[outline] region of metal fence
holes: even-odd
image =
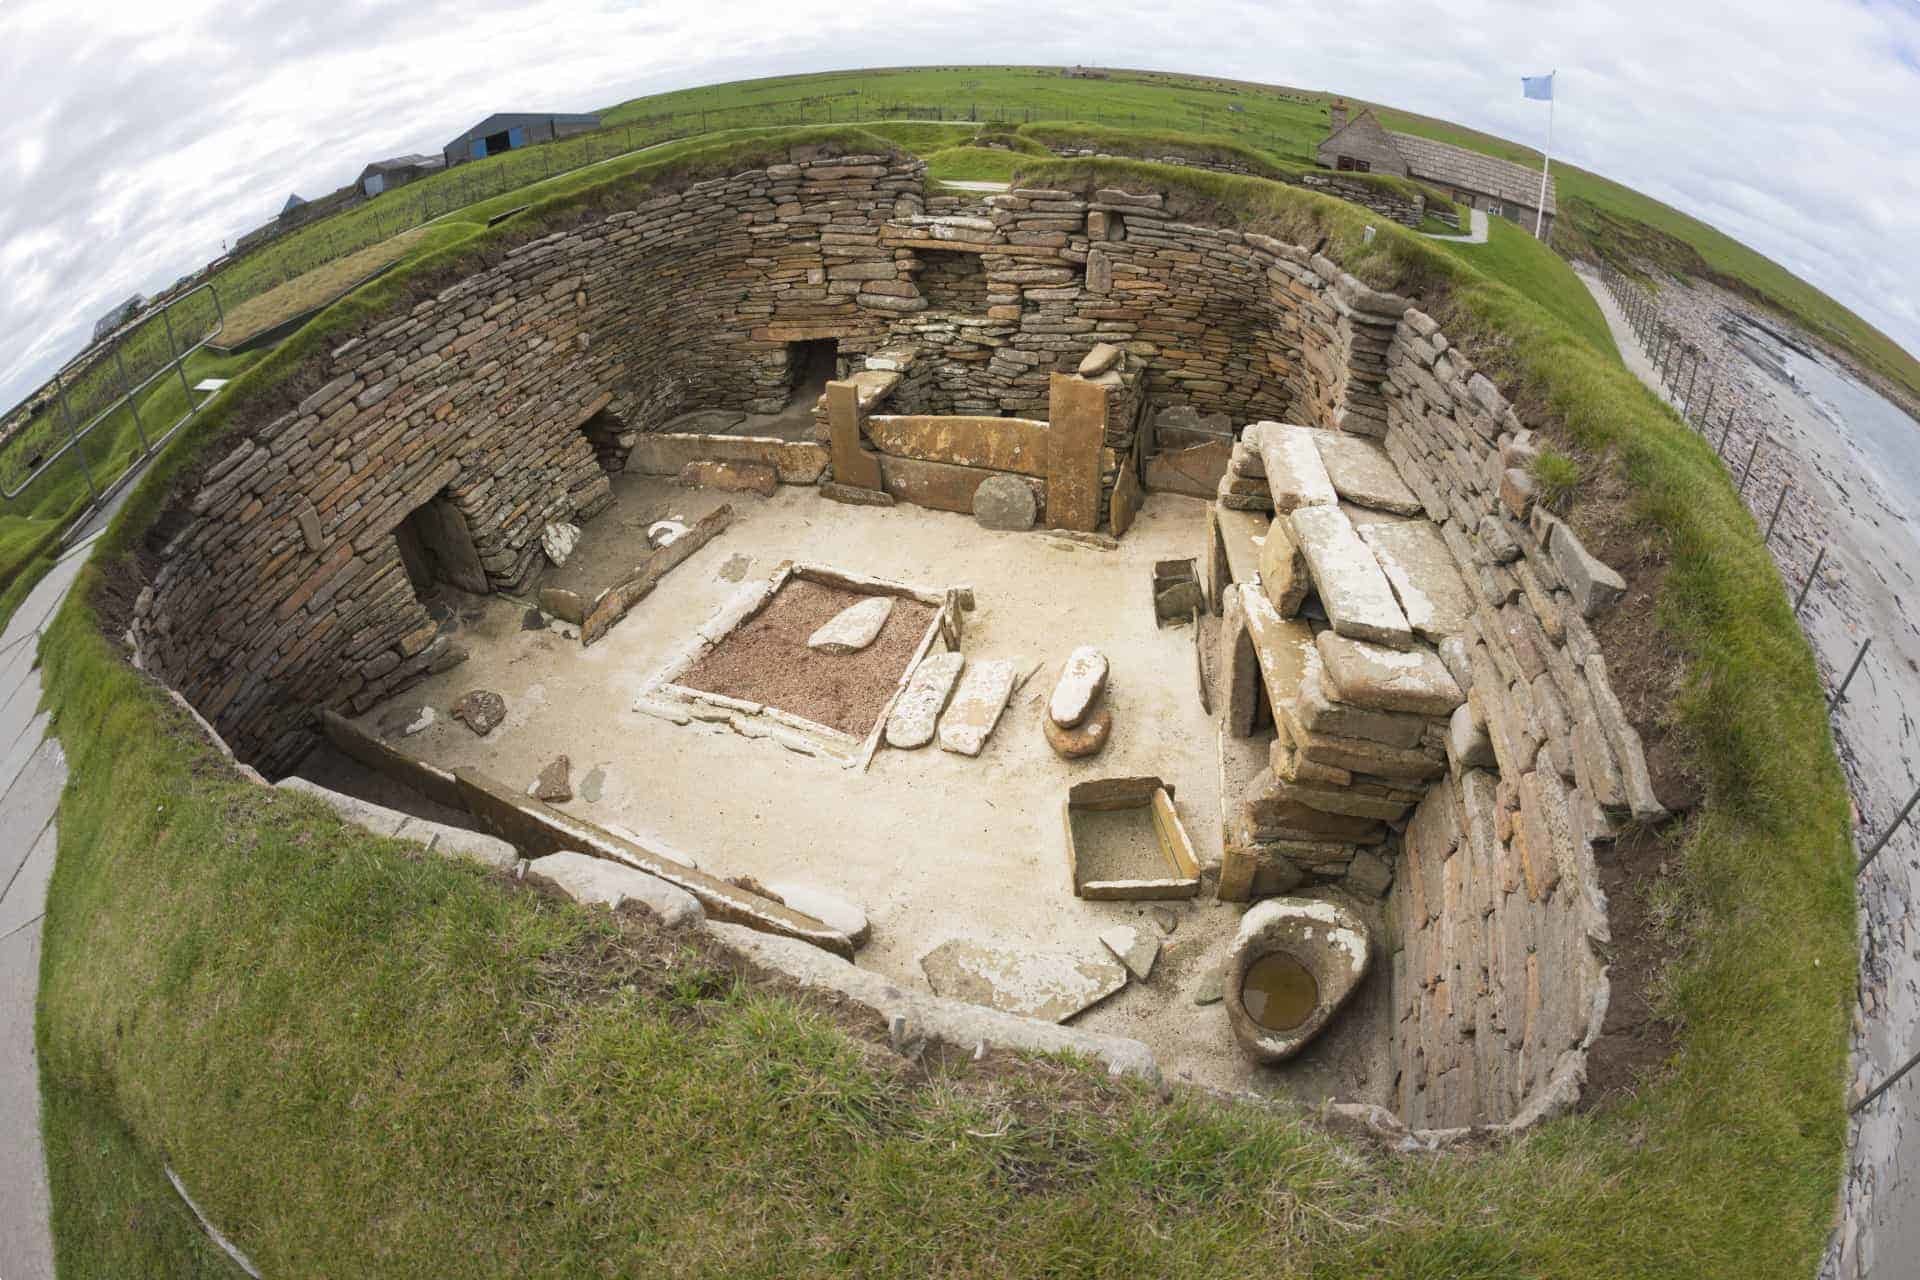
[[[1706,355],[1660,317],[1656,294],[1616,269],[1602,265],[1601,278],[1656,368],[1655,372],[1683,421],[1696,428],[1715,450],[1743,500],[1763,445],[1768,443],[1764,430],[1755,426],[1750,441],[1735,438],[1740,426],[1734,408],[1727,405],[1719,422],[1713,420],[1713,409],[1720,382],[1711,367],[1704,388],[1699,383]],[[1865,845],[1855,869],[1856,878],[1867,871],[1920,805],[1920,783],[1916,785],[1892,821]],[[1842,737],[1838,714],[1871,649],[1874,637],[1866,636],[1836,684],[1827,691],[1827,707],[1837,738]],[[1827,547],[1818,546],[1811,567],[1797,584],[1788,579],[1794,614],[1798,619],[1825,566]],[[1771,549],[1775,533],[1795,486],[1789,474],[1770,504],[1762,502],[1755,510],[1768,509],[1762,544]],[[1849,1108],[1855,1113],[1879,1097],[1920,1063],[1918,1051]]]
[[[0,497],[14,503],[70,456],[84,479],[90,500],[82,516],[116,492],[121,482],[167,444],[204,403],[188,383],[185,364],[220,328],[222,309],[217,291],[209,284],[187,291],[119,333],[72,377],[59,377],[35,400],[39,410],[23,421],[0,455]],[[104,449],[99,459],[88,459],[87,442],[111,424],[111,430],[132,427],[139,448],[124,465],[109,472],[111,457]],[[159,383],[170,375],[178,377],[186,408],[169,423],[149,423],[141,407],[145,401],[151,414]],[[209,308],[213,323],[202,328],[194,318]],[[163,357],[152,347],[156,339],[165,343]]]

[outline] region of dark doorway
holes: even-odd
[[[596,459],[602,470],[611,476],[624,472],[627,458],[636,440],[636,436],[622,417],[611,409],[603,408],[582,422],[579,429],[595,452]]]
[[[476,594],[487,594],[491,588],[463,513],[444,492],[410,514],[395,531],[395,542],[416,596],[423,601],[445,584]]]
[[[485,154],[489,156],[495,155],[508,151],[513,147],[509,130],[491,134],[485,137]]]
[[[788,406],[804,406],[810,410],[812,406],[824,392],[826,383],[838,376],[838,342],[835,337],[787,343],[789,384],[792,389]]]

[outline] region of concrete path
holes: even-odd
[[[1488,236],[1488,214],[1483,210],[1475,208],[1469,210],[1469,233],[1459,235],[1450,235],[1426,233],[1419,233],[1432,240],[1476,244],[1486,243]]]
[[[36,665],[39,638],[71,587],[95,541],[95,534],[71,548],[21,605],[0,639],[0,1276],[7,1280],[50,1280],[54,1273],[49,1220],[50,1205],[40,1125],[40,1093],[33,1042],[41,951],[41,926],[56,850],[55,810],[68,773],[60,742],[47,734],[48,716],[38,711],[42,685]]]

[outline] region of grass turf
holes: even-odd
[[[1843,1137],[1844,1034],[1853,960],[1849,817],[1812,661],[1757,532],[1709,449],[1587,337],[1460,257],[1390,227],[1363,243],[1364,211],[1267,182],[1121,162],[1030,162],[1020,172],[1036,185],[1152,183],[1182,210],[1328,248],[1369,283],[1422,292],[1457,342],[1584,456],[1623,475],[1637,527],[1670,561],[1657,617],[1689,671],[1675,714],[1699,748],[1710,800],[1674,843],[1666,902],[1684,950],[1666,980],[1663,1011],[1683,1027],[1670,1073],[1602,1113],[1566,1118],[1506,1147],[1419,1158],[1345,1151],[1286,1111],[1153,1096],[1059,1069],[912,1072],[848,1039],[820,1009],[779,991],[738,985],[709,958],[344,826],[311,802],[249,788],[218,766],[154,689],[121,663],[80,593],[59,616],[48,652],[49,695],[72,768],[49,912],[39,1034],[52,1143],[68,1143],[75,1099],[125,1130],[114,1177],[165,1150],[209,1211],[270,1274],[572,1274],[653,1269],[686,1274],[1100,1274],[1798,1276],[1811,1271],[1829,1216]],[[346,301],[243,378],[242,394],[262,389],[340,328],[404,297],[405,274],[455,262],[469,244],[409,265]],[[518,229],[661,182],[751,163],[766,141],[749,139],[557,196]],[[169,475],[217,440],[224,412],[204,419],[135,494],[103,554],[126,550],[157,511]],[[56,1197],[91,1197],[91,1185],[56,1171]],[[67,1203],[63,1221],[105,1221]]]
[[[217,341],[222,347],[231,348],[307,313],[323,307],[380,270],[408,255],[428,232],[418,227],[328,262],[229,309]]]

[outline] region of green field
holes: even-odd
[[[1292,1109],[1232,1106],[1180,1092],[1170,1101],[1057,1064],[908,1063],[870,1045],[826,1006],[778,985],[745,984],[702,946],[552,901],[344,825],[314,802],[249,786],[220,764],[158,690],[126,667],[87,600],[101,570],[90,566],[46,645],[50,699],[72,769],[48,914],[38,1039],[63,1275],[209,1275],[204,1251],[157,1190],[163,1155],[268,1275],[826,1274],[1004,1276],[1805,1277],[1825,1239],[1844,1135],[1844,1038],[1854,962],[1848,807],[1811,658],[1753,522],[1709,447],[1631,376],[1565,304],[1580,286],[1499,234],[1482,257],[1415,237],[1355,207],[1276,183],[1138,163],[1027,159],[1020,172],[1049,187],[1144,183],[1168,192],[1173,211],[1326,248],[1369,285],[1417,291],[1457,344],[1515,395],[1587,483],[1567,485],[1578,523],[1583,492],[1605,488],[1667,567],[1655,617],[1683,678],[1670,712],[1707,782],[1707,803],[1669,837],[1659,917],[1675,956],[1654,993],[1681,1051],[1628,1096],[1515,1141],[1414,1157],[1338,1142]],[[141,484],[99,551],[108,559],[136,547],[175,476],[221,448],[228,417],[346,331],[407,301],[411,284],[665,184],[766,164],[788,139],[748,136],[684,145],[556,183],[521,217],[413,259],[338,304],[247,371]],[[862,151],[886,142],[849,129],[804,137]]]

